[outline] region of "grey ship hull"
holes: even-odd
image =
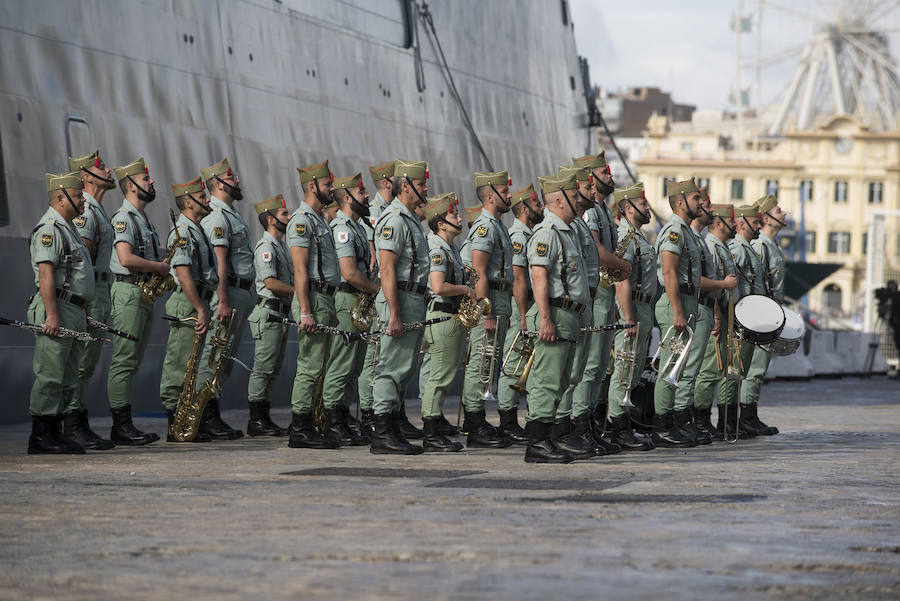
[[[200,168],[226,155],[242,179],[246,199],[238,206],[255,231],[252,203],[282,191],[294,207],[299,202],[296,167],[328,159],[336,175],[352,174],[378,162],[399,157],[430,161],[432,192],[457,190],[466,206],[475,203],[470,174],[490,166],[477,149],[452,96],[433,41],[418,16],[406,21],[400,0],[286,1],[212,0],[193,2],[99,0],[52,2],[45,0],[9,0],[0,4],[0,135],[7,206],[0,205],[0,259],[5,267],[5,291],[0,298],[0,315],[21,319],[34,286],[26,238],[46,207],[43,173],[66,171],[66,157],[100,148],[109,165],[125,164],[143,155],[157,184],[158,198],[148,211],[160,230],[167,230],[167,210],[173,204],[168,183],[196,177]],[[463,102],[493,167],[510,171],[514,186],[525,185],[583,150],[584,134],[580,130],[583,95],[573,34],[556,1],[452,0],[428,5]],[[6,392],[0,423],[26,420],[34,337],[21,329],[0,329],[0,361]],[[133,384],[133,403],[137,411],[160,410],[157,391],[167,328],[161,320],[156,323],[145,360]],[[105,377],[111,351],[108,344],[91,385],[89,409],[106,414]],[[234,408],[245,403],[246,375],[237,366],[222,402]],[[287,403],[297,351],[293,342],[274,397],[277,404]],[[111,213],[122,201],[115,189],[104,200]],[[237,355],[252,363],[252,340]]]

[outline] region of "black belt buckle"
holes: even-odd
[[[82,309],[86,303],[85,299],[72,293],[68,290],[62,289],[57,288],[55,296],[59,299],[72,304]]]
[[[96,281],[100,281],[107,282],[110,280],[110,272],[105,271],[101,272],[95,270],[94,273]]]
[[[137,276],[132,274],[122,275],[124,274],[115,274],[115,282],[119,282],[131,284],[133,285],[136,284]]]

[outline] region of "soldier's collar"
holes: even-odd
[[[92,202],[96,204],[99,204],[93,196],[89,193],[85,191],[83,191],[83,195],[87,204],[87,202]]]
[[[479,216],[483,216],[486,217],[491,220],[497,221],[497,218],[492,214],[484,208],[483,207]]]
[[[133,213],[137,215],[141,215],[137,208],[131,202],[126,199],[123,199],[123,203],[122,208],[129,212]]]
[[[407,208],[403,203],[399,201],[395,203],[392,202],[390,206],[399,213],[408,217],[418,222],[418,220],[414,213]]]
[[[553,225],[562,230],[570,230],[571,226],[554,213],[551,211],[547,211],[544,220],[540,223],[546,223],[550,221],[550,225]]]
[[[674,213],[673,212],[671,219],[672,222],[682,225],[688,225],[680,216]]]
[[[223,201],[214,196],[210,196],[210,209],[219,209],[224,210],[230,212],[236,212]]]

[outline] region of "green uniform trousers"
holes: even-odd
[[[496,331],[486,337],[482,320],[470,331],[471,354],[470,359],[464,373],[465,382],[464,387],[464,404],[467,412],[477,412],[485,410],[483,396],[485,384],[480,381],[479,376],[481,358],[477,351],[478,347],[484,343],[493,344],[497,347],[498,353],[502,353],[502,348],[508,327],[511,310],[511,297],[509,293],[490,290],[489,298],[492,304],[492,313],[496,318]],[[493,392],[493,383],[495,374],[491,374],[490,388]],[[498,355],[495,365],[500,365],[503,357]]]
[[[740,397],[741,404],[745,405],[757,403],[759,399],[761,386],[763,382],[766,371],[771,360],[772,354],[758,346],[753,345],[752,356],[741,390]]]
[[[528,406],[527,421],[539,421],[545,423],[553,423],[557,415],[557,411],[563,392],[567,389],[571,373],[570,366],[575,354],[575,343],[566,341],[544,342],[536,339],[533,364],[527,383],[529,399]],[[577,340],[581,324],[581,316],[574,312],[551,306],[551,315],[556,328],[557,338],[565,338],[571,341]],[[537,304],[530,308],[526,318],[529,330],[540,330],[540,320]]]
[[[347,393],[359,376],[363,368],[368,344],[362,340],[347,342],[341,336],[329,336],[329,342],[328,361],[323,382],[323,407],[330,409],[334,409],[340,406],[350,406],[352,399]],[[338,291],[335,296],[335,305],[338,327],[346,331],[357,332],[356,328],[352,325],[351,311],[356,304],[358,299],[356,294]]]
[[[362,370],[358,380],[358,390],[359,406],[360,410],[371,410],[373,406],[373,382],[379,353],[380,343],[371,342],[367,342]],[[377,316],[373,321],[372,330],[380,330],[383,326]]]
[[[660,415],[670,412],[674,409],[679,410],[687,408],[687,404],[679,407],[676,403],[676,387],[663,381],[672,367],[677,357],[673,358],[671,363],[666,367],[670,354],[665,348],[660,350],[660,372],[654,388],[654,396],[655,414]],[[661,337],[665,337],[667,331],[673,324],[674,319],[671,305],[667,294],[663,294],[656,303],[655,310],[655,316],[660,328]],[[692,314],[695,319],[689,320],[688,325],[693,328],[698,317],[698,297],[681,294],[681,301],[685,317],[689,319]],[[687,336],[686,331],[680,334],[681,338],[686,342]],[[673,327],[670,336],[678,335]]]
[[[614,362],[614,369],[610,382],[608,398],[608,413],[610,417],[618,417],[627,413],[627,408],[621,406],[620,402],[624,399],[626,389],[634,389],[639,383],[645,364],[650,342],[651,334],[654,324],[652,307],[648,303],[633,301],[635,318],[639,324],[637,336],[637,341],[634,352],[635,362],[634,366],[622,366],[619,361]],[[634,343],[632,339],[626,337],[624,329],[615,332],[614,342],[615,352],[617,356],[626,345],[626,340],[629,346]],[[627,378],[628,371],[632,371],[630,383]],[[623,319],[619,319],[619,323],[625,323]]]
[[[591,332],[586,340],[587,348],[587,359],[584,366],[583,374],[577,379],[573,399],[573,412],[575,416],[580,416],[583,412],[591,411],[596,407],[602,392],[601,388],[607,372],[615,333],[611,331]],[[615,286],[606,287],[598,286],[593,305],[593,324],[610,324],[615,320]]]
[[[417,365],[420,348],[424,333],[422,328],[408,330],[396,338],[382,334],[373,384],[373,410],[376,415],[386,414],[400,409],[406,384],[412,376]],[[425,298],[407,291],[397,290],[400,307],[401,319],[404,323],[425,320]],[[381,298],[375,301],[379,318],[384,325],[388,323],[390,314],[386,301]]]
[[[497,395],[499,410],[504,411],[518,408],[520,400],[525,398],[525,394],[512,390],[511,385],[515,384],[518,378],[505,375],[502,368],[499,378]],[[503,349],[503,356],[499,359],[505,359],[513,342],[521,329],[521,316],[517,305],[513,299],[511,303],[511,310],[509,326],[506,333]],[[519,359],[519,355],[515,354],[510,357],[511,365],[502,367],[511,373]]]
[[[430,348],[426,356],[431,358],[428,363],[427,378],[421,392],[422,406],[422,418],[438,417],[442,414],[444,400],[450,390],[460,363],[468,331],[457,319],[453,318],[447,321],[427,326],[423,335]],[[449,314],[441,312],[428,311],[427,319],[444,317]],[[424,361],[421,371],[426,371]]]
[[[247,290],[228,286],[228,297],[231,308],[235,310],[231,329],[229,346],[227,351],[227,355],[237,355],[243,337],[246,321],[254,306],[254,294]],[[209,366],[210,345],[205,345],[198,373],[198,386],[202,386],[207,380],[212,380],[214,376],[214,369]],[[234,362],[226,359],[219,377],[219,382],[220,389],[224,389],[224,385],[230,376]],[[214,333],[218,322],[215,318],[219,300],[216,292],[210,303],[210,310],[213,317],[210,330]]]
[[[741,402],[744,403],[743,398],[744,398],[743,391],[749,380],[747,380],[756,346],[747,341],[742,341],[740,354],[742,367],[741,373],[744,380],[740,382],[741,386]],[[719,386],[719,394],[720,396],[718,404],[723,404],[721,396],[726,396],[727,404],[731,405],[737,403],[738,391],[738,380],[731,379],[727,379]]]
[[[723,362],[726,360],[727,344],[727,333],[723,330],[718,338],[711,335],[706,346],[700,372],[695,380],[694,387],[694,406],[699,409],[708,409],[712,406],[715,390],[718,385],[718,405],[725,405],[728,395],[725,385],[725,372],[719,370],[716,355],[716,346],[718,346]]]
[[[153,327],[153,305],[143,302],[141,298],[141,291],[138,286],[124,282],[113,282],[111,289],[112,306],[111,313],[113,327],[126,332],[138,338],[136,342],[117,336],[113,336],[113,346],[112,357],[108,375],[107,388],[109,405],[113,410],[131,406],[131,381],[141,364]]]
[[[93,375],[101,354],[103,341],[75,341],[78,358],[78,379],[73,396],[62,412],[82,411],[87,409],[86,401],[89,383]],[[111,309],[110,288],[109,282],[98,279],[95,285],[95,295],[86,308],[87,314],[101,322],[108,323]],[[107,331],[89,326],[86,331],[95,337],[102,338],[110,336]]]
[[[333,335],[325,333],[307,334],[298,328],[298,352],[296,372],[291,395],[292,413],[302,414],[311,412],[315,401],[317,382],[324,372],[328,361],[330,347]],[[311,307],[316,323],[329,326],[336,326],[335,298],[310,290],[309,297]],[[295,317],[299,317],[301,313],[296,295],[291,306]]]
[[[169,322],[170,327],[167,342],[160,383],[160,396],[163,406],[168,410],[175,410],[182,390],[188,362],[193,348],[194,336],[194,323],[181,323]],[[166,314],[181,319],[192,316],[196,318],[196,310],[181,290],[172,293],[165,305]],[[202,337],[205,342],[206,333]],[[197,357],[198,365],[201,358]]]
[[[422,398],[430,376],[431,364],[431,346],[428,342],[427,328],[423,338],[422,347],[420,351],[421,361],[419,365],[418,380],[418,385],[419,397]],[[434,315],[439,317],[445,314],[438,313]],[[428,313],[427,317],[432,317]]]
[[[254,360],[248,382],[248,403],[270,403],[272,387],[281,370],[284,359],[289,327],[287,324],[267,321],[269,313],[283,318],[285,316],[264,306],[256,305],[250,315],[248,321],[250,332],[254,340]]]
[[[675,409],[680,410],[692,406],[692,402],[695,380],[701,368],[707,345],[714,322],[713,309],[699,303],[694,322],[688,325],[692,327],[694,336],[688,356],[683,369],[675,395]]]
[[[35,343],[33,366],[35,377],[30,394],[29,411],[32,416],[56,416],[69,406],[78,381],[79,348],[74,337],[52,337],[37,332]],[[85,314],[83,309],[71,303],[57,299],[60,326],[79,331],[84,331],[86,326]],[[33,324],[43,324],[47,318],[41,294],[37,293],[29,304],[27,315],[28,321]]]
[[[557,409],[557,419],[568,417],[573,414],[577,417],[591,410],[587,402],[587,395],[583,396],[582,401],[578,406],[573,406],[573,398],[577,384],[582,378],[588,356],[589,344],[592,333],[584,332],[579,332],[575,348],[575,352],[570,365],[566,367],[570,370],[568,385],[564,391],[559,405]],[[593,316],[590,310],[586,310],[580,317],[580,328],[589,327],[593,322]]]

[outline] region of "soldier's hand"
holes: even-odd
[[[541,319],[540,322],[539,335],[538,337],[540,341],[547,342],[554,342],[556,339],[556,329],[552,320],[546,319]]]
[[[674,313],[673,324],[676,330],[676,331],[680,332],[684,331],[687,325],[687,320],[682,310]]]
[[[155,266],[155,272],[161,275],[167,275],[170,271],[170,267],[168,263],[164,262],[157,262]]]
[[[386,331],[387,335],[393,337],[397,337],[403,334],[403,330],[402,323],[399,317],[391,313],[387,326]]]
[[[42,330],[44,334],[51,336],[58,336],[60,329],[60,321],[58,315],[47,314]]]
[[[465,291],[466,289],[465,296],[466,296],[471,299],[477,301],[477,294],[474,288],[469,287],[465,285]]]
[[[626,279],[630,277],[632,270],[632,264],[626,261],[622,261],[624,267],[621,268],[621,272],[623,275],[623,279]]]
[[[315,319],[313,314],[301,314],[300,324],[301,330],[306,333],[311,334],[315,333],[317,323]]]
[[[216,319],[221,322],[227,322],[231,317],[232,309],[226,301],[220,300],[217,308],[216,315]]]
[[[210,319],[208,311],[202,308],[198,311],[197,322],[194,328],[196,334],[202,334],[206,333],[209,329],[210,323]]]
[[[738,281],[737,276],[733,274],[729,274],[724,278],[723,283],[724,289],[730,290],[734,290],[738,285]]]
[[[483,315],[482,322],[484,327],[484,331],[489,332],[494,332],[497,328],[497,321],[495,316],[491,315]]]
[[[719,333],[721,329],[721,318],[717,316],[714,318],[714,322],[711,334],[717,338]]]
[[[625,332],[626,337],[632,338],[637,336],[638,332],[638,328],[635,326],[626,329]],[[626,323],[634,323],[634,321],[626,319]]]
[[[520,321],[520,330],[523,331],[527,331],[527,325],[525,316],[523,315]]]

